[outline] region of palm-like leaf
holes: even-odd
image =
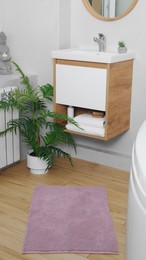
[[[57,147],[51,146],[52,145],[45,147],[41,146],[37,151],[37,156],[42,159],[44,159],[47,163],[48,167],[46,168],[49,168],[52,164],[55,157],[64,157],[65,159],[69,159],[69,160],[72,165],[72,162],[70,154]]]
[[[20,73],[22,81],[21,82],[26,88],[26,90],[30,91],[28,90],[32,91],[33,88],[32,87],[29,81],[29,78],[25,75],[21,69],[18,64],[13,61],[12,62],[15,66],[17,71]]]
[[[56,113],[49,110],[46,105],[46,100],[52,101],[53,95],[53,89],[52,85],[48,84],[44,85],[41,87],[38,86],[34,88],[30,85],[29,79],[15,62],[13,62],[21,76],[22,83],[25,87],[21,89],[17,88],[4,97],[0,102],[0,109],[7,110],[12,109],[18,109],[19,113],[19,119],[14,119],[9,121],[5,130],[0,132],[0,136],[6,135],[9,132],[15,132],[19,131],[22,137],[24,142],[33,148],[35,155],[43,159],[47,162],[48,166],[52,165],[54,157],[58,157],[63,156],[71,161],[71,156],[60,148],[62,144],[68,145],[76,151],[76,146],[73,138],[69,133],[64,131],[65,130],[64,126],[59,125],[58,123],[52,122],[52,119],[61,119],[64,121],[68,121],[73,124],[77,127],[79,127],[77,123],[72,119],[63,114]],[[40,134],[42,129],[46,131],[44,135]]]
[[[49,132],[47,132],[45,136],[42,136],[43,141],[46,146],[53,145],[63,144],[71,146],[75,151],[76,149],[76,148],[74,140],[71,135],[67,132],[63,131],[65,130],[64,126],[62,126],[57,123],[50,123],[49,128],[50,126]]]
[[[48,84],[44,85],[40,87],[40,91],[42,92],[44,98],[45,98],[51,101],[54,99],[52,99],[53,97],[53,89],[52,85]]]

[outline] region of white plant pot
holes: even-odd
[[[44,174],[48,172],[48,168],[46,171],[47,165],[46,161],[35,156],[30,155],[30,153],[34,152],[31,150],[30,149],[27,153],[27,166],[30,170],[31,173],[36,174]]]
[[[119,47],[118,50],[119,53],[126,53],[127,51],[127,47]]]

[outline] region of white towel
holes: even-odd
[[[104,127],[105,121],[105,117],[101,118],[96,118],[89,114],[82,114],[80,115],[79,115],[75,117],[74,116],[74,120],[80,125],[81,124],[90,126],[94,127],[98,127],[100,128]]]
[[[82,133],[87,134],[98,136],[104,137],[105,133],[105,129],[103,128],[94,127],[85,125],[80,125],[80,126],[82,129],[76,127],[75,125],[69,123],[66,125],[66,129],[67,129],[71,131],[78,132]]]

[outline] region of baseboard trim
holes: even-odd
[[[121,153],[110,151],[95,148],[81,144],[76,144],[77,146],[77,158],[97,163],[111,167],[116,168],[127,171],[130,171],[131,165],[131,156]]]

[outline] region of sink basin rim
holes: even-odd
[[[51,53],[52,58],[57,58],[71,60],[88,61],[95,62],[108,63],[112,63],[129,60],[135,58],[135,54],[134,52],[120,53],[111,51],[101,52],[94,50],[96,49],[91,50],[87,50],[78,48],[71,48],[69,49],[64,49],[53,51]]]

